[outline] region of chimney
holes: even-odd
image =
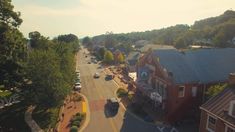
[[[229,84],[231,85],[235,85],[235,73],[230,73],[229,76]]]

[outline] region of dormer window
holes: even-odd
[[[229,113],[228,114],[233,117],[235,118],[235,100],[232,100],[230,103],[229,109]]]

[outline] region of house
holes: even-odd
[[[230,84],[229,88],[226,89],[222,91],[222,92],[208,100],[207,102],[200,107],[201,111],[200,130],[200,132],[235,132],[235,85],[234,87],[235,81],[235,73],[231,74],[230,75]]]
[[[154,110],[158,111],[160,110],[164,113],[164,117],[163,117],[166,122],[174,122],[181,119],[188,117],[195,116],[195,114],[204,99],[204,93],[208,87],[214,84],[220,83],[228,81],[227,76],[235,71],[235,48],[225,48],[223,49],[202,49],[183,51],[179,51],[175,49],[162,49],[150,50],[144,55],[139,59],[137,66],[137,94],[140,98],[144,98],[142,104],[152,104]]]
[[[126,59],[126,63],[128,72],[136,72],[136,65],[138,60],[141,55],[141,53],[139,52],[130,52]]]

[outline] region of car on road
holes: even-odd
[[[107,74],[105,78],[105,80],[112,80],[114,77],[115,76],[111,74]]]
[[[74,90],[76,91],[80,91],[81,89],[82,88],[80,83],[78,81],[76,84],[75,82]]]
[[[112,111],[113,112],[117,112],[119,108],[119,103],[117,99],[113,97],[114,98],[111,98],[107,99],[107,105],[108,109]]]
[[[94,75],[94,78],[99,78],[100,77],[99,73],[96,72]]]

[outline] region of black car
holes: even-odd
[[[117,99],[115,98],[109,98],[111,99],[107,99],[107,105],[109,109],[113,112],[117,112],[119,107],[119,103]]]
[[[113,76],[115,75],[107,74],[105,78],[105,80],[111,80],[115,77]]]

